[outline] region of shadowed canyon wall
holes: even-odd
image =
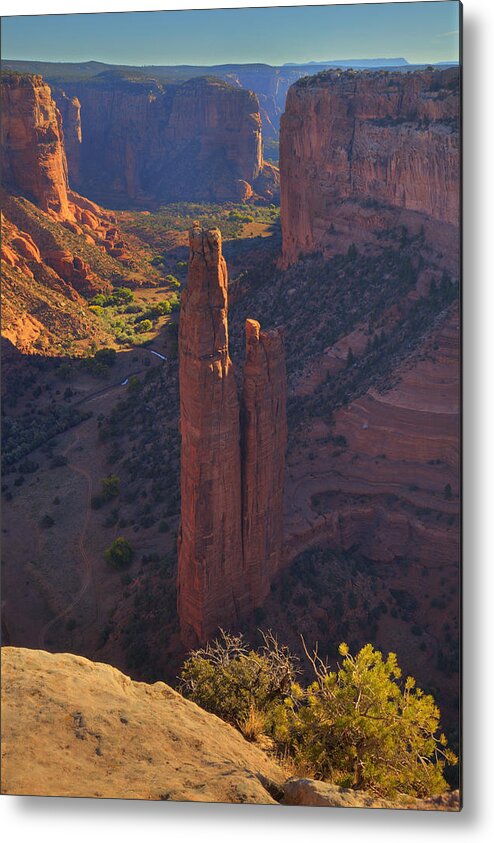
[[[266,596],[281,559],[284,465],[287,435],[286,420],[286,379],[283,337],[279,330],[263,332],[257,322],[247,321],[247,359],[245,369],[241,417],[232,364],[228,352],[228,320],[227,271],[221,248],[221,233],[216,229],[205,231],[197,226],[190,231],[190,253],[187,291],[183,294],[179,334],[181,464],[181,524],[178,541],[178,610],[183,642],[189,645],[207,640],[220,626],[228,628],[261,603]]]
[[[79,149],[74,143],[68,151],[70,176],[80,190],[100,200],[138,203],[184,201],[245,201],[258,190],[268,199],[277,193],[278,176],[275,168],[264,164],[262,154],[261,120],[258,101],[254,93],[214,78],[198,78],[179,84],[162,84],[153,79],[137,78],[130,79],[108,72],[85,84],[69,83],[55,90],[56,102],[78,98],[83,139]]]
[[[327,256],[347,250],[350,243],[373,243],[382,249],[384,233],[402,224],[417,231],[425,222],[425,233],[435,245],[441,244],[446,252],[456,245],[454,256],[456,261],[459,220],[459,69],[452,68],[411,73],[330,71],[300,81],[291,87],[281,122],[280,149],[280,168],[282,173],[281,218],[283,237],[283,265],[287,266],[301,255],[321,251]]]

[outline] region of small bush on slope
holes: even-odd
[[[192,652],[182,668],[180,689],[184,696],[191,699],[203,708],[241,729],[247,737],[256,737],[264,726],[268,727],[270,718],[276,707],[290,691],[296,672],[294,660],[285,647],[281,646],[270,632],[263,634],[264,644],[256,651],[250,650],[241,635],[231,635],[221,630],[221,637],[203,648]]]

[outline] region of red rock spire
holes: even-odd
[[[221,250],[221,233],[216,229],[205,231],[196,225],[190,233],[190,250],[188,287],[182,298],[179,335],[180,418],[181,441],[181,524],[178,543],[178,609],[182,641],[189,646],[204,642],[215,634],[219,626],[230,630],[266,598],[273,577],[281,563],[284,465],[287,436],[286,413],[286,378],[283,336],[280,330],[262,331],[255,320],[247,320],[247,351],[241,415],[232,365],[228,352],[227,297],[227,269]]]
[[[183,641],[187,644],[205,640],[221,625],[228,627],[236,620],[238,611],[237,601],[243,591],[242,568],[239,405],[232,364],[228,354],[227,291],[227,271],[221,248],[221,233],[216,229],[205,231],[196,226],[190,231],[190,253],[187,291],[183,294],[179,333],[180,416],[181,443],[181,524],[179,538],[178,608]]]

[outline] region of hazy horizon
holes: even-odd
[[[152,65],[173,65],[265,64],[280,66],[289,63],[301,64],[355,59],[404,58],[411,64],[459,61],[459,30],[460,6],[458,0],[438,0],[438,2],[368,3],[346,6],[279,7],[141,12],[80,13],[76,14],[2,17],[2,57],[6,60],[68,62],[98,61],[107,64],[120,64],[144,67]]]

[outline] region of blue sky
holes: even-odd
[[[458,60],[459,3],[454,0],[440,0],[440,2],[425,2],[277,8],[217,9],[196,11],[16,16],[2,18],[2,56],[6,59],[24,59],[54,61],[76,61],[97,60],[109,63],[137,65],[162,64],[183,64],[206,65],[236,62],[263,62],[276,65],[288,62],[319,61],[349,58],[403,57],[412,63]]]

